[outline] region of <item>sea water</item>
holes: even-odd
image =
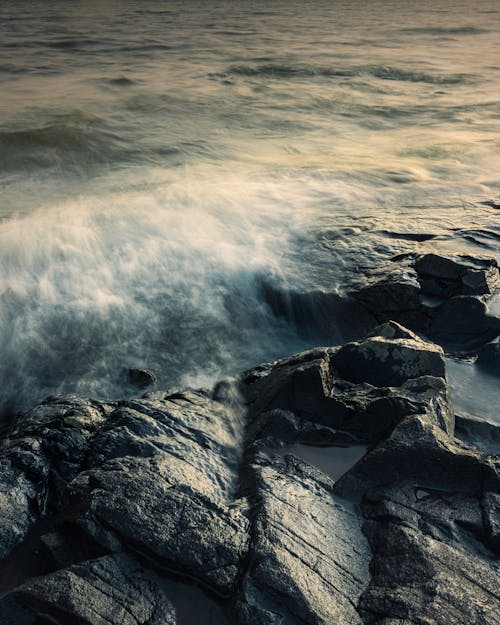
[[[117,0],[88,2],[3,0],[0,4],[0,398],[3,413],[25,408],[49,394],[70,392],[112,399],[130,393],[121,371],[128,366],[154,369],[160,388],[207,385],[226,374],[309,347],[313,341],[270,310],[261,285],[271,282],[293,289],[344,292],[350,282],[391,255],[407,251],[432,249],[499,256],[500,247],[499,211],[481,202],[500,196],[500,6],[496,0],[436,0],[220,1]]]

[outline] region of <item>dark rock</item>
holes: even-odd
[[[352,293],[353,297],[364,304],[373,312],[388,315],[389,313],[405,311],[412,311],[418,308],[420,301],[421,288],[416,273],[412,268],[406,267],[391,270],[391,271],[382,277],[373,279],[362,288]]]
[[[488,480],[490,489],[500,493],[500,477],[497,473],[498,466],[482,454],[456,440],[452,440],[443,430],[430,422],[427,415],[414,415],[406,418],[395,428],[391,435],[360,460],[355,466],[336,483],[335,492],[344,497],[352,497],[370,488],[405,479],[425,487],[443,490],[452,489],[461,492],[477,492],[478,488]]]
[[[127,377],[129,384],[139,389],[144,389],[150,387],[156,383],[156,377],[152,371],[144,369],[130,368],[127,371]]]
[[[64,397],[47,400],[26,414],[19,416],[0,446],[0,498],[2,510],[0,517],[0,560],[8,555],[12,549],[22,541],[35,521],[58,503],[61,491],[78,473],[87,450],[89,442],[105,421],[106,405],[73,397]]]
[[[301,417],[314,422],[319,422],[330,427],[335,427],[340,424],[348,410],[345,404],[331,395],[333,379],[331,375],[330,360],[335,348],[318,348],[304,352],[293,357],[276,363],[266,375],[262,377],[253,376],[247,372],[242,380],[242,393],[245,398],[251,415],[256,415],[273,409],[290,410]]]
[[[495,259],[483,257],[461,256],[444,256],[433,253],[429,253],[418,257],[415,262],[415,268],[419,275],[427,276],[439,279],[450,280],[458,280],[471,270],[485,271],[493,267],[497,268],[497,263]]]
[[[174,611],[164,592],[175,602],[179,622],[184,622],[183,607],[200,602],[201,587],[217,602],[215,622],[225,623],[224,609],[237,625],[359,625],[366,623],[385,625],[493,625],[499,622],[498,582],[500,467],[497,428],[459,418],[455,439],[455,419],[444,372],[443,351],[394,321],[379,326],[365,339],[339,347],[316,348],[222,381],[211,390],[158,392],[111,406],[72,398],[50,400],[18,419],[0,448],[1,546],[8,558],[0,562],[0,574],[10,577],[16,556],[44,560],[43,566],[23,569],[24,573],[1,583],[0,623],[8,625],[175,624]],[[321,463],[315,445],[320,446],[337,468]]]
[[[355,606],[369,579],[369,554],[367,542],[361,530],[361,519],[351,508],[336,500],[332,495],[330,481],[296,459],[275,458],[270,464],[266,458],[257,458],[255,468],[261,500],[255,525],[251,551],[253,564],[247,574],[254,585],[268,595],[277,598],[285,612],[289,612],[301,622],[317,625],[335,622],[355,625],[362,622]]]
[[[360,342],[346,344],[338,350],[332,358],[333,366],[340,377],[354,383],[367,383],[377,386],[399,386],[409,379],[428,375],[440,377],[445,377],[444,355],[441,348],[433,344],[425,342],[414,334],[411,338],[388,338],[378,335],[374,335]],[[386,332],[390,334],[393,330],[391,325]]]
[[[329,343],[337,343],[349,340],[354,340],[365,335],[374,324],[376,320],[365,307],[353,299],[341,296],[337,293],[318,290],[302,292],[289,289],[282,285],[264,281],[262,285],[262,294],[264,301],[268,304],[274,315],[284,318],[295,326],[300,333],[308,337],[315,337],[320,336]]]
[[[493,373],[500,373],[500,340],[499,338],[486,344],[479,352],[476,364],[480,367]]]
[[[489,315],[486,304],[481,300],[472,296],[457,296],[449,299],[437,309],[429,330],[430,338],[446,346],[467,348],[471,350],[476,349],[485,343],[493,339],[500,334],[500,319]]]
[[[457,295],[490,295],[498,291],[500,286],[498,265],[495,260],[490,258],[463,256],[444,256],[436,254],[426,254],[416,259],[415,266],[424,293],[439,296],[446,298]]]
[[[36,619],[47,619],[60,625],[108,625],[113,622],[123,625],[175,625],[176,621],[174,608],[164,594],[158,583],[130,558],[122,554],[117,554],[79,564],[43,577],[36,578],[15,590],[9,595],[0,600],[0,622],[4,625],[21,625],[42,622]]]
[[[363,511],[370,529],[368,533],[373,553],[370,584],[360,600],[359,606],[368,622],[378,622],[377,618],[394,618],[396,623],[401,622],[465,625],[471,623],[498,624],[498,572],[489,553],[476,538],[483,533],[481,510],[477,497],[437,491],[422,491],[416,498],[410,486],[377,491],[364,501]]]

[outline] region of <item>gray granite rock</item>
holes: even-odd
[[[500,485],[497,429],[459,419],[455,438],[455,417],[446,379],[442,349],[393,321],[376,328],[365,339],[338,347],[316,348],[274,363],[264,364],[206,390],[148,394],[142,398],[106,405],[70,398],[49,400],[17,420],[0,448],[0,505],[3,513],[0,572],[10,576],[17,557],[39,558],[40,576],[28,568],[1,588],[0,623],[22,625],[127,623],[150,625],[174,623],[179,593],[162,594],[167,575],[190,601],[190,581],[218,603],[218,621],[241,625],[402,625],[497,624],[499,612]],[[331,479],[319,461],[319,446],[333,458],[353,452],[353,460]],[[209,625],[209,614],[200,609],[196,625]],[[308,445],[307,462],[299,457],[299,446]],[[192,603],[199,602],[199,591],[192,591]]]
[[[5,558],[15,546],[21,542],[35,521],[57,503],[63,487],[79,473],[90,440],[104,423],[106,414],[110,408],[104,404],[73,397],[51,398],[27,413],[18,417],[0,444],[0,559]]]
[[[332,357],[334,368],[340,378],[355,383],[367,383],[377,386],[399,386],[409,379],[425,376],[444,377],[445,373],[444,356],[442,349],[435,345],[424,341],[414,335],[410,338],[388,338],[378,335],[374,335],[362,341],[344,345]]]
[[[152,575],[147,573],[133,560],[122,553],[112,556],[105,556],[96,560],[86,561],[48,575],[31,580],[0,600],[0,622],[4,625],[34,625],[40,622],[56,623],[60,625],[108,625],[112,624],[129,625],[176,625],[175,610]]]

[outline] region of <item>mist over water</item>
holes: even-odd
[[[273,314],[263,294],[263,284],[274,283],[297,289],[343,291],[349,283],[390,255],[418,248],[500,255],[499,212],[479,203],[500,194],[500,7],[494,1],[464,2],[361,2],[233,2],[5,2],[0,5],[0,400],[3,412],[24,408],[51,393],[72,392],[99,397],[119,397],[131,392],[120,373],[125,366],[151,367],[157,374],[161,388],[204,384],[260,362],[282,356],[317,342]],[[420,244],[408,235],[428,234]]]

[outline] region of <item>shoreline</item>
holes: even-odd
[[[187,625],[192,622],[249,625],[276,623],[378,623],[495,623],[500,606],[497,590],[500,543],[500,426],[455,415],[447,379],[443,347],[424,338],[423,330],[455,357],[478,357],[478,365],[498,372],[500,320],[488,312],[488,301],[499,289],[498,267],[492,259],[424,254],[392,259],[347,300],[333,300],[353,320],[360,320],[359,306],[373,317],[375,326],[361,338],[333,347],[315,348],[219,382],[213,388],[171,392],[152,390],[139,397],[110,403],[74,397],[52,397],[16,419],[2,440],[0,486],[3,515],[0,534],[1,566],[5,572],[0,593],[0,621],[25,625],[45,616],[62,625],[80,621],[94,625],[96,604],[104,620],[124,618],[123,623]],[[313,311],[319,296],[269,293],[276,311],[300,320]],[[145,385],[155,380],[136,370],[132,377]]]

